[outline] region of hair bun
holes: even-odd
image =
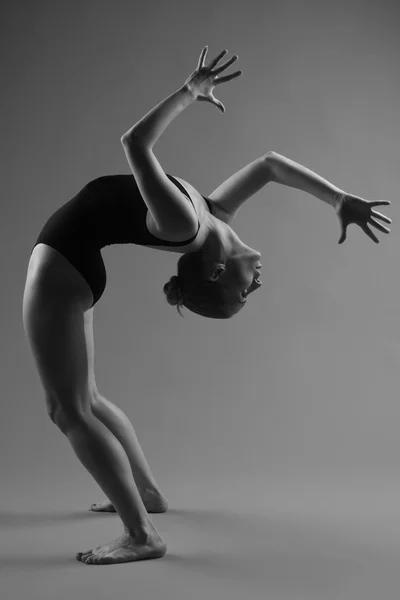
[[[168,303],[173,306],[177,305],[182,298],[182,293],[179,284],[178,276],[173,275],[170,280],[164,287],[164,293],[166,294]]]

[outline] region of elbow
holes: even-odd
[[[141,136],[134,132],[128,132],[123,135],[120,139],[123,147],[126,153],[133,154],[137,152],[147,151],[152,149],[152,145],[146,140]]]
[[[136,132],[132,131],[123,134],[120,139],[121,143],[124,148],[136,148],[144,145],[143,143],[143,139],[142,139],[138,136]]]
[[[134,142],[135,144],[135,136],[131,133],[125,133],[121,136],[120,140],[123,147],[126,147],[132,145]]]
[[[274,151],[268,151],[265,155],[265,159],[267,163],[273,163],[273,162],[279,155]]]
[[[276,152],[272,151],[268,151],[264,156],[264,161],[270,175],[270,181],[274,181],[275,172],[275,168],[278,155]]]
[[[277,160],[279,156],[275,151],[269,151],[264,155],[264,159],[267,165],[271,167],[272,167]]]

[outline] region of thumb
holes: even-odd
[[[342,227],[341,235],[339,240],[338,243],[338,244],[342,244],[345,240],[347,235],[346,232],[346,227]]]
[[[225,112],[225,108],[224,105],[211,94],[210,98],[211,98],[212,101],[223,114]]]

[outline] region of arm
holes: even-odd
[[[225,63],[215,68],[218,63],[228,50],[222,51],[208,66],[204,65],[209,47],[205,46],[200,55],[196,69],[187,79],[182,87],[160,103],[122,136],[121,140],[128,141],[132,140],[150,150],[173,119],[177,116],[190,104],[196,100],[212,103],[224,113],[226,108],[214,95],[213,90],[215,86],[229,81],[241,75],[242,71],[237,71],[231,74],[220,77],[218,76],[237,60],[237,55],[235,55]]]
[[[186,85],[172,94],[156,106],[122,136],[121,140],[127,160],[143,198],[155,222],[160,233],[166,233],[181,236],[181,239],[188,238],[196,232],[197,221],[193,210],[187,199],[167,177],[162,167],[152,150],[155,143],[173,119],[195,100],[194,96]]]
[[[196,70],[192,73],[183,86],[160,103],[124,134],[121,139],[129,165],[131,169],[142,196],[160,232],[181,236],[180,239],[192,236],[197,229],[197,220],[195,212],[187,199],[168,178],[152,150],[153,146],[173,119],[195,100],[202,100],[216,105],[223,113],[225,109],[221,102],[214,97],[213,92],[215,85],[229,81],[240,75],[240,71],[221,77],[217,76],[237,59],[237,55],[218,68],[214,68],[227,51],[221,53],[206,67],[205,60],[207,52],[206,46],[200,56]]]
[[[378,205],[390,205],[390,201],[367,201],[362,198],[346,193],[307,168],[275,152],[271,151],[246,166],[230,177],[211,193],[209,197],[213,202],[215,206],[213,210],[219,219],[230,225],[242,204],[265,185],[271,181],[302,190],[314,196],[331,205],[336,211],[341,228],[340,245],[346,238],[346,231],[349,223],[356,223],[375,242],[379,241],[369,226],[371,225],[383,233],[389,233],[389,229],[381,224],[377,219],[386,223],[391,224],[391,219],[373,209]]]
[[[379,239],[371,229],[371,225],[380,231],[387,234],[391,231],[378,221],[382,221],[391,224],[391,219],[373,209],[377,206],[384,205],[390,205],[390,201],[368,201],[360,197],[345,192],[320,176],[301,165],[274,152],[269,152],[267,158],[270,168],[272,181],[302,190],[314,196],[331,205],[336,211],[339,221],[341,232],[338,244],[342,244],[346,238],[346,231],[349,224],[356,223],[373,242],[379,243]]]
[[[134,144],[141,147],[151,150],[156,142],[171,122],[174,119],[188,106],[197,99],[187,84],[173,93],[161,102],[134,125],[122,136],[121,141],[124,147]]]
[[[230,224],[236,216],[241,206],[252,196],[268,183],[272,181],[295,188],[303,190],[321,199],[335,207],[340,199],[342,191],[318,175],[301,165],[272,151],[270,151],[242,168],[231,176],[219,186],[209,195],[209,199],[213,201],[215,214],[220,219]]]
[[[329,204],[336,209],[341,199],[345,192],[309,169],[281,155],[272,151],[268,153],[266,158],[269,166],[271,181],[294,188],[302,190],[312,195]]]

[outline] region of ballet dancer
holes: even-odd
[[[213,94],[215,86],[231,81],[241,75],[242,71],[220,76],[237,59],[236,55],[217,67],[227,51],[223,51],[206,66],[207,45],[201,52],[196,68],[182,86],[155,107],[120,138],[132,173],[124,175],[105,175],[86,184],[78,194],[55,211],[46,222],[33,247],[28,266],[23,299],[23,318],[24,328],[43,387],[49,416],[67,438],[78,458],[107,496],[107,501],[92,510],[116,511],[123,524],[123,534],[113,541],[77,554],[77,559],[87,564],[116,563],[162,557],[166,551],[166,545],[150,519],[149,513],[166,511],[167,502],[149,467],[132,426],[126,415],[97,390],[94,371],[93,309],[106,288],[106,273],[100,250],[107,245],[129,243],[180,254],[177,273],[163,286],[168,303],[210,318],[231,318],[244,308],[250,295],[260,288],[261,253],[242,242],[232,228],[233,221],[243,203],[269,182],[275,182],[305,191],[334,207],[341,229],[339,244],[345,240],[348,225],[356,222],[373,241],[379,242],[370,225],[387,234],[390,230],[379,222],[391,223],[391,219],[373,209],[379,205],[389,205],[390,201],[369,201],[345,192],[303,166],[273,151],[268,151],[230,177],[206,197],[182,178],[166,174],[153,152],[154,145],[171,121],[196,100],[209,102],[225,113],[225,107]]]

